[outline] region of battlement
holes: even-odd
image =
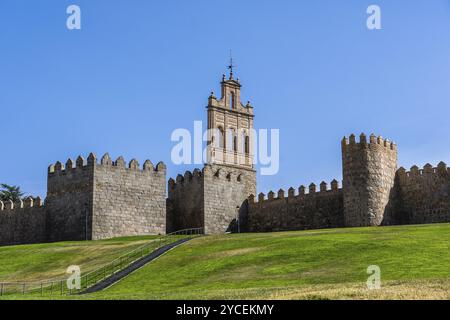
[[[238,79],[234,79],[230,64],[230,78],[222,78],[220,98],[211,93],[208,99],[208,136],[207,163],[202,170],[196,169],[166,180],[166,165],[160,161],[156,166],[148,159],[142,165],[134,158],[127,163],[122,155],[113,161],[107,152],[100,160],[92,153],[86,158],[80,155],[75,160],[69,159],[64,163],[59,161],[48,167],[47,194],[44,205],[41,199],[29,197],[16,203],[0,201],[0,244],[33,243],[45,241],[100,239],[124,236],[156,234],[197,227],[210,234],[240,230],[261,232],[343,227],[376,226],[384,224],[450,222],[450,169],[443,161],[435,167],[427,163],[422,169],[413,165],[409,171],[397,167],[397,146],[393,141],[371,134],[350,135],[342,139],[342,189],[337,180],[293,188],[256,194],[256,172],[254,168],[254,110],[250,102],[243,104],[241,98],[241,85]]]
[[[373,134],[370,135],[368,140],[364,133],[361,133],[359,137],[359,141],[356,141],[356,137],[353,133],[347,138],[345,136],[342,140],[342,151],[351,150],[354,148],[364,148],[383,147],[387,150],[393,151],[397,152],[397,145],[392,141],[385,139],[381,136],[377,136]]]
[[[286,193],[284,189],[280,189],[277,193],[270,191],[267,196],[263,193],[259,194],[257,200],[252,194],[248,199],[248,215],[247,222],[248,230],[252,232],[262,232],[295,230],[337,227],[343,226],[344,222],[343,211],[343,190],[340,188],[337,180],[333,180],[330,185],[323,180],[319,185],[319,190],[315,183],[311,183],[308,188],[302,185],[298,188],[298,194],[295,188],[290,187]]]
[[[298,188],[298,193],[296,193],[296,189],[292,187],[288,188],[287,197],[285,192],[283,189],[279,189],[277,193],[270,191],[267,195],[267,199],[265,193],[259,193],[257,200],[253,194],[248,197],[249,204],[259,203],[263,203],[269,201],[274,201],[284,199],[284,200],[288,199],[320,196],[336,194],[342,191],[337,180],[334,179],[331,183],[331,188],[328,188],[328,184],[324,181],[321,182],[318,191],[315,183],[311,183],[308,188],[308,193],[306,193],[306,187],[302,185]]]
[[[73,172],[73,170],[77,169],[81,169],[94,166],[96,162],[96,156],[92,153],[90,153],[88,157],[87,161],[81,155],[76,158],[75,164],[72,159],[68,159],[64,165],[62,162],[58,161],[54,164],[49,165],[48,170],[48,174],[51,175],[56,174],[60,174],[64,172]]]
[[[29,197],[25,199],[15,203],[12,200],[4,202],[0,201],[0,211],[9,211],[39,207],[43,207],[43,202],[40,197],[32,198],[34,197]]]
[[[448,177],[450,174],[450,169],[445,163],[441,161],[437,166],[438,167],[434,167],[428,163],[424,165],[421,170],[417,165],[412,166],[409,171],[402,167],[397,170],[397,174],[400,179],[400,183],[406,183],[410,181],[416,180],[418,178],[427,178],[430,176],[437,176]]]
[[[344,204],[345,225],[350,226],[373,226],[381,224],[390,196],[394,183],[395,173],[397,169],[397,147],[395,143],[380,136],[376,136],[372,133],[368,138],[363,132],[357,142],[354,134],[350,135],[348,139],[345,136],[341,142],[342,150]]]
[[[142,168],[139,163],[136,159],[132,159],[127,166],[125,161],[123,157],[119,156],[116,161],[112,161],[108,153],[106,153],[102,158],[100,162],[100,166],[107,167],[114,167],[123,169],[127,169],[133,171],[142,171],[144,172],[153,171],[157,173],[166,171],[166,166],[163,162],[159,162],[155,167],[152,162],[147,159],[144,163]]]
[[[170,178],[168,181],[169,189],[174,189],[178,187],[185,187],[189,185],[193,182],[196,183],[202,183],[204,178],[204,177],[208,177],[218,179],[225,181],[234,182],[242,182],[244,175],[243,173],[234,173],[236,172],[226,170],[223,168],[216,169],[209,165],[206,165],[202,170],[198,169],[194,169],[192,172],[188,170],[183,175],[179,174],[177,175],[176,179]]]
[[[0,201],[0,245],[11,245],[37,243],[41,243],[46,241],[46,209],[40,197],[28,197],[15,203],[12,201]]]
[[[406,171],[403,167],[399,168],[396,173],[396,206],[397,212],[391,217],[392,223],[412,223],[417,224],[428,223],[445,222],[450,221],[450,188],[450,170],[444,162],[441,162],[435,167],[428,163],[421,168],[415,165],[410,168],[410,171]]]
[[[199,169],[194,169],[193,172],[189,171],[189,170],[184,173],[184,175],[178,174],[175,180],[171,177],[168,182],[169,187],[169,191],[176,189],[174,188],[186,187],[190,185],[191,183],[195,183],[199,184],[203,182],[203,172]]]
[[[167,231],[172,232],[178,230],[193,227],[191,226],[199,227],[203,226],[203,210],[204,188],[204,172],[197,168],[192,171],[187,170],[184,175],[178,174],[176,179],[170,178],[168,184]]]
[[[112,160],[107,152],[101,159],[99,164],[97,160],[96,154],[90,153],[86,161],[81,155],[77,157],[75,163],[69,158],[64,165],[60,160],[54,164],[51,164],[48,169],[48,174],[51,175],[64,174],[69,172],[74,173],[78,170],[82,170],[86,168],[93,167],[108,167],[115,168],[124,169],[132,171],[138,171],[147,172],[151,171],[158,172],[166,172],[166,166],[163,162],[159,162],[155,168],[153,164],[149,159],[145,161],[142,168],[140,167],[139,163],[136,159],[132,159],[127,165],[123,157],[119,156],[116,161],[112,161]]]

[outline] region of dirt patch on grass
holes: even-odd
[[[262,250],[264,248],[258,247],[255,247],[251,248],[244,248],[229,250],[227,250],[215,253],[209,256],[212,258],[219,258],[236,256],[245,255],[251,253],[257,252]]]
[[[428,299],[439,300],[446,300],[450,299],[450,279],[445,280],[425,280],[421,281],[387,282],[383,284],[381,290],[368,290],[365,285],[360,283],[338,284],[329,284],[281,287],[252,288],[244,289],[202,289],[173,292],[134,293],[126,294],[114,294],[90,296],[83,297],[90,299],[94,298],[101,299],[182,299],[189,300],[194,299],[217,300],[407,300],[424,300]]]
[[[405,282],[387,282],[382,285],[381,289],[377,290],[370,290],[363,284],[353,284],[319,285],[300,288],[287,288],[279,290],[275,290],[271,293],[267,295],[263,294],[261,299],[306,300],[314,299],[341,300],[401,300],[434,299],[443,300],[450,299],[450,279],[446,280],[411,281]]]

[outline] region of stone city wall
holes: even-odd
[[[167,218],[168,232],[192,228],[200,228],[204,226],[204,181],[203,172],[196,168],[193,172],[186,171],[184,175],[178,175],[175,182],[175,180],[169,178],[168,187],[168,214]]]
[[[137,160],[132,159],[127,166],[122,156],[113,162],[107,153],[105,154],[100,163],[95,165],[94,176],[93,213],[92,235],[93,239],[103,239],[124,236],[162,234],[166,233],[166,166],[162,161],[154,167],[150,160],[145,161],[142,169]]]
[[[264,194],[260,193],[257,200],[252,196],[248,198],[248,204],[247,230],[251,232],[267,232],[311,229],[344,227],[343,196],[342,189],[339,189],[338,182],[333,179],[330,190],[325,182],[320,183],[320,190],[316,190],[316,184],[310,184],[308,193],[306,193],[304,185],[300,187],[297,195],[294,188],[289,188],[287,197],[284,190],[280,189],[276,196],[273,191],[268,193],[268,198],[266,199]]]
[[[46,238],[46,227],[45,212],[42,201],[39,197],[35,198],[30,197],[17,203],[10,201],[4,202],[0,201],[0,245],[12,245],[38,243],[45,242]]]
[[[450,222],[450,170],[444,162],[440,162],[437,167],[427,164],[421,169],[417,166],[411,167],[410,171],[406,172],[405,168],[400,168],[397,173],[395,201],[395,206],[397,214],[395,223],[421,224]]]
[[[218,234],[235,230],[238,217],[245,215],[247,198],[252,194],[256,194],[256,174],[255,170],[238,168],[232,166],[220,165],[206,165],[204,169],[204,220],[205,232],[208,234]]]

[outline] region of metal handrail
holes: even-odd
[[[101,267],[81,276],[80,280],[81,284],[79,289],[68,289],[66,283],[69,278],[65,278],[56,280],[52,280],[25,282],[0,282],[0,296],[12,294],[39,293],[43,296],[44,292],[49,292],[51,296],[56,292],[62,294],[71,294],[78,293],[89,288],[101,281],[123,270],[135,262],[154,251],[176,240],[172,237],[181,236],[181,238],[201,236],[204,235],[203,228],[194,228],[190,229],[184,229],[167,234],[151,240],[150,242],[132,250]]]

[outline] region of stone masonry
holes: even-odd
[[[310,183],[307,194],[305,186],[300,186],[297,194],[295,188],[289,188],[287,196],[282,188],[276,193],[270,191],[266,200],[264,193],[260,193],[257,200],[252,195],[248,200],[248,213],[243,222],[245,227],[244,231],[257,232],[284,231],[310,229],[344,227],[343,191],[338,186],[338,182],[334,179],[331,184],[331,189],[328,189],[327,185],[324,181],[320,185],[320,190],[317,190],[316,184]]]
[[[75,164],[71,159],[68,159],[65,165],[58,161],[55,165],[50,165],[48,169],[47,196],[45,201],[46,219],[46,228],[48,241],[80,240],[92,239],[92,222],[93,204],[94,184],[95,156],[91,153],[86,161],[81,155],[77,159]]]
[[[141,168],[135,159],[131,160],[127,166],[122,156],[113,162],[108,154],[104,155],[98,164],[95,155],[90,154],[85,165],[83,158],[79,157],[73,169],[70,158],[64,167],[59,162],[49,168],[48,191],[46,206],[48,211],[47,220],[48,236],[50,241],[93,239],[104,239],[114,237],[165,233],[166,216],[165,199],[166,192],[165,187],[166,166],[161,162],[155,167],[148,159]]]
[[[256,191],[256,176],[254,171],[233,167],[229,167],[222,165],[206,165],[201,172],[198,168],[192,173],[188,170],[184,176],[178,175],[177,180],[169,179],[168,202],[168,208],[167,213],[170,218],[167,224],[171,226],[168,232],[196,227],[204,228],[205,232],[209,234],[218,234],[231,231],[240,213],[245,212],[246,197]]]
[[[63,241],[105,239],[114,237],[139,235],[162,234],[166,232],[166,168],[163,162],[158,163],[155,168],[148,159],[141,168],[136,160],[131,160],[127,167],[123,158],[119,157],[116,161],[112,161],[108,154],[104,155],[99,164],[95,155],[91,153],[86,161],[82,156],[78,157],[75,163],[70,159],[63,165],[60,161],[48,168],[48,178],[47,195],[44,206],[40,199],[29,198],[18,204],[0,202],[0,245]]]
[[[86,160],[80,156],[74,162],[70,159],[64,164],[58,162],[48,168],[47,196],[44,203],[40,198],[29,197],[18,203],[0,202],[0,245],[6,245],[55,241],[103,239],[124,236],[158,234],[192,228],[203,228],[206,234],[218,234],[230,231],[259,232],[327,228],[450,222],[450,169],[442,162],[435,168],[429,164],[420,169],[414,165],[408,173],[404,168],[397,168],[397,145],[379,136],[361,134],[357,142],[354,134],[342,140],[342,189],[336,179],[329,185],[324,181],[317,187],[313,182],[309,187],[289,188],[286,195],[282,188],[277,193],[269,192],[267,197],[261,192],[256,199],[256,173],[253,162],[254,128],[254,112],[251,103],[241,103],[241,83],[231,73],[228,79],[224,75],[221,82],[221,97],[209,96],[207,110],[208,125],[207,162],[202,169],[195,169],[168,181],[168,195],[166,199],[166,166],[161,162],[154,166],[148,159],[141,168],[137,160],[131,160],[127,165],[121,156],[114,162],[106,153],[99,162],[93,153]]]
[[[127,169],[124,161],[121,157],[113,163],[107,153],[101,160],[101,164],[96,166],[94,174],[94,188],[92,233],[93,239],[100,239],[116,237],[124,235],[131,236],[135,235],[164,234],[166,230],[166,165],[161,162],[154,166],[149,159],[140,167],[136,159],[130,161]]]
[[[257,199],[252,195],[248,198],[248,210],[243,217],[246,232],[262,232],[328,228],[431,223],[450,222],[450,170],[443,161],[435,168],[429,164],[420,169],[414,165],[409,173],[403,168],[397,169],[397,145],[379,136],[371,135],[368,142],[365,134],[361,134],[358,142],[353,134],[342,140],[343,188],[339,189],[337,180],[332,181],[330,190],[325,182],[321,182],[319,192],[314,184],[310,184],[308,194],[305,187],[301,186],[297,195],[294,188],[289,188],[287,197],[281,188],[277,195],[270,191],[267,200],[262,192]]]
[[[416,224],[450,222],[450,170],[444,162],[440,162],[436,168],[427,163],[421,170],[416,166],[411,167],[408,173],[403,167],[397,171],[395,187],[393,193],[393,206],[386,217],[386,224],[389,224],[389,218],[391,218],[395,224],[406,224],[404,223]]]
[[[246,214],[246,200],[249,195],[256,193],[256,173],[253,162],[253,108],[249,102],[245,106],[241,101],[241,85],[238,79],[234,80],[232,72],[227,80],[224,74],[221,84],[221,96],[219,100],[211,93],[207,105],[208,132],[207,163],[201,171],[197,169],[192,173],[188,171],[183,175],[178,175],[177,180],[169,179],[167,215],[172,219],[167,223],[170,227],[169,231],[195,227],[202,227],[207,234],[218,234],[233,230],[237,225],[239,215]]]
[[[346,226],[357,226],[380,225],[383,220],[384,214],[391,197],[391,191],[394,185],[395,173],[397,169],[397,148],[394,143],[372,134],[368,142],[365,135],[361,134],[359,143],[356,143],[355,135],[350,135],[349,141],[344,137],[342,144],[343,181],[344,197],[344,217]]]
[[[4,203],[0,200],[0,245],[12,245],[32,243],[40,243],[46,241],[46,229],[46,213],[41,199],[30,197],[15,204],[11,201]]]
[[[209,234],[219,234],[228,231],[237,230],[232,227],[236,224],[239,216],[245,213],[246,207],[246,197],[256,192],[256,171],[241,168],[229,167],[222,165],[206,165],[204,172],[205,190],[204,192],[205,232]]]

